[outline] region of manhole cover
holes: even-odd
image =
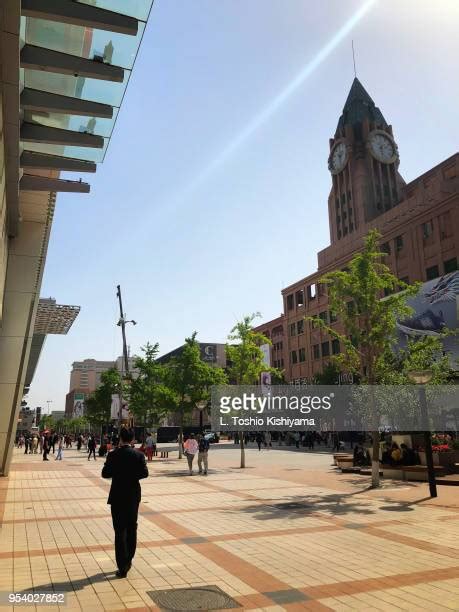
[[[207,585],[198,587],[155,591],[149,591],[148,594],[151,598],[161,609],[175,611],[211,610],[237,608],[241,607],[238,603],[218,587],[214,585]]]

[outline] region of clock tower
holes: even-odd
[[[398,149],[393,136],[392,129],[359,80],[355,77],[336,129],[334,138],[330,139],[330,154],[328,160],[328,166],[332,176],[332,187],[329,199],[329,215],[331,242],[333,244],[354,233],[360,225],[367,223],[399,203],[405,183],[398,171],[399,161]]]

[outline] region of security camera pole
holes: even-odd
[[[122,303],[121,291],[120,284],[117,287],[117,295],[119,302],[120,314],[120,318],[117,325],[121,327],[123,343],[123,347],[124,369],[125,371],[124,376],[127,378],[129,375],[129,365],[127,345],[126,338],[126,333],[125,329],[126,323],[131,323],[136,326],[136,321],[132,320],[126,321]],[[120,400],[118,424],[119,424],[119,429],[121,429],[122,417],[122,394],[120,389],[119,398]]]

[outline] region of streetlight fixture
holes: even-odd
[[[429,370],[416,370],[408,372],[408,377],[410,381],[419,386],[420,415],[423,429],[424,429],[424,443],[428,476],[430,494],[432,498],[437,497],[437,490],[434,467],[430,428],[428,421],[428,417],[426,395],[425,385],[429,383],[432,379],[433,373]]]
[[[199,421],[200,433],[204,432],[203,431],[203,411],[206,407],[208,402],[206,401],[208,400],[201,400],[196,402],[196,407],[199,411]]]

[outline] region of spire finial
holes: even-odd
[[[352,47],[353,65],[354,69],[354,73],[355,79],[357,76],[356,69],[355,54],[354,49],[354,45],[353,40],[351,41]]]

